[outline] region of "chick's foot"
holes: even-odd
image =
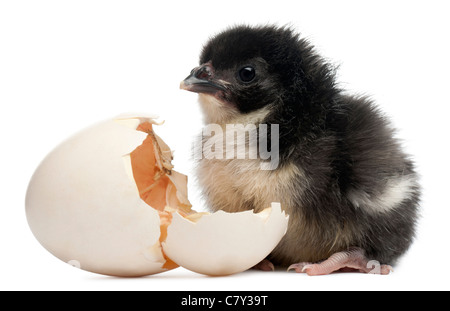
[[[334,254],[327,259],[319,263],[314,264],[309,262],[295,263],[288,267],[288,271],[293,269],[298,273],[306,273],[309,275],[325,275],[336,271],[349,272],[357,272],[386,275],[393,271],[392,267],[388,265],[381,265],[378,261],[367,259],[362,249],[354,247],[346,251],[339,252]]]

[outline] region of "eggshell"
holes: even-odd
[[[277,245],[286,231],[288,219],[278,202],[258,214],[251,211],[236,213],[217,212],[212,214],[193,211],[187,197],[187,176],[174,171],[171,162],[172,152],[162,139],[154,133],[150,124],[158,124],[153,115],[129,114],[99,123],[78,133],[55,148],[40,164],[30,181],[26,197],[26,212],[29,225],[37,240],[54,255],[73,266],[96,273],[119,276],[144,276],[176,268],[177,264],[196,272],[209,275],[227,275],[247,270],[265,258]]]
[[[166,270],[163,266],[165,262],[159,241],[160,233],[160,219],[157,212],[140,199],[136,184],[132,178],[127,157],[147,136],[145,132],[136,131],[135,127],[144,120],[154,122],[151,117],[142,117],[125,116],[97,124],[77,134],[60,145],[47,156],[36,170],[29,184],[26,199],[26,212],[29,225],[34,235],[43,246],[53,254],[65,262],[77,263],[81,269],[103,274],[121,276],[138,276],[158,273]]]
[[[204,213],[187,217],[183,217],[175,212],[172,221],[168,228],[166,240],[162,243],[165,254],[179,265],[192,271],[213,276],[233,274],[247,270],[261,261],[274,249],[286,232],[289,218],[281,210],[280,203],[273,203],[270,207],[256,214],[251,211],[228,213],[221,211],[211,214]]]

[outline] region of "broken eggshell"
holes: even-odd
[[[120,276],[139,276],[157,273],[168,270],[163,267],[166,262],[160,246],[160,219],[156,210],[148,206],[140,197],[135,183],[130,174],[128,160],[130,153],[146,140],[147,134],[132,128],[130,121],[137,125],[144,120],[152,122],[153,118],[129,119],[118,118],[100,123],[82,131],[67,140],[54,149],[40,164],[30,181],[26,197],[26,212],[29,225],[36,238],[48,251],[65,262],[76,262],[81,269],[102,274]]]
[[[242,272],[254,266],[265,258],[277,245],[286,232],[288,220],[279,203],[272,203],[270,207],[256,214],[251,211],[232,213],[227,213],[223,211],[218,211],[212,214],[204,214],[199,217],[193,216],[182,217],[179,213],[175,213],[167,232],[167,239],[162,243],[165,254],[179,265],[192,271],[203,274],[215,276],[226,275]]]
[[[64,261],[88,271],[102,274],[120,276],[140,276],[153,274],[176,268],[178,264],[193,271],[210,275],[225,275],[243,271],[258,263],[277,245],[287,228],[287,218],[277,204],[257,214],[250,211],[239,213],[217,212],[213,214],[197,213],[191,209],[187,196],[187,177],[173,170],[170,162],[172,155],[170,148],[152,131],[152,124],[158,124],[152,115],[124,115],[102,122],[80,132],[56,147],[42,162],[36,170],[30,182],[26,197],[26,212],[29,225],[37,240],[52,254]]]

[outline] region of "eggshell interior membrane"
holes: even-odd
[[[244,271],[252,267],[261,261],[274,249],[286,232],[289,217],[282,213],[280,203],[272,203],[270,207],[256,214],[251,211],[228,213],[221,211],[212,214],[204,213],[200,216],[195,214],[184,218],[179,213],[175,213],[167,232],[167,239],[162,243],[165,254],[178,264],[192,271],[212,276],[227,275]]]
[[[137,130],[147,133],[148,135],[141,145],[136,148],[130,155],[131,166],[134,179],[138,188],[140,197],[150,206],[158,211],[160,219],[160,230],[161,228],[160,242],[164,241],[167,236],[167,228],[172,219],[171,211],[176,210],[181,214],[185,216],[192,214],[191,205],[187,198],[187,176],[174,171],[171,163],[172,157],[172,153],[170,149],[153,131],[152,124],[147,121],[138,125]],[[166,261],[162,268],[172,269],[178,266],[162,252]]]
[[[160,178],[160,182],[153,182],[156,188],[142,191],[148,196],[146,203],[140,198],[139,190],[133,176],[131,160],[144,141],[161,140],[154,135],[149,140],[150,134],[141,130],[136,130],[139,125],[157,123],[150,117],[136,117],[129,116],[106,121],[93,126],[75,135],[58,146],[44,159],[35,172],[29,184],[26,199],[26,212],[29,225],[34,235],[45,248],[63,261],[74,263],[82,269],[103,274],[121,276],[139,276],[157,273],[176,267],[162,252],[160,241],[165,239],[167,225],[172,215],[164,207],[163,200],[181,212],[190,205],[186,197],[186,176],[179,174],[172,170],[170,175],[166,174]],[[161,152],[165,157],[163,162],[160,154],[152,157],[148,154],[147,166],[156,174],[163,167],[170,167],[166,160],[169,150],[165,144],[161,144]],[[152,182],[139,183],[150,188]],[[178,192],[175,184],[182,185]]]

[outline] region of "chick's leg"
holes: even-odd
[[[306,273],[309,275],[326,275],[338,270],[343,271],[358,271],[364,273],[386,275],[393,271],[392,267],[388,265],[381,265],[377,260],[370,260],[366,258],[362,249],[354,247],[348,250],[336,253],[327,259],[319,263],[314,264],[310,263],[296,263],[289,266],[288,270],[294,269],[298,273]]]

